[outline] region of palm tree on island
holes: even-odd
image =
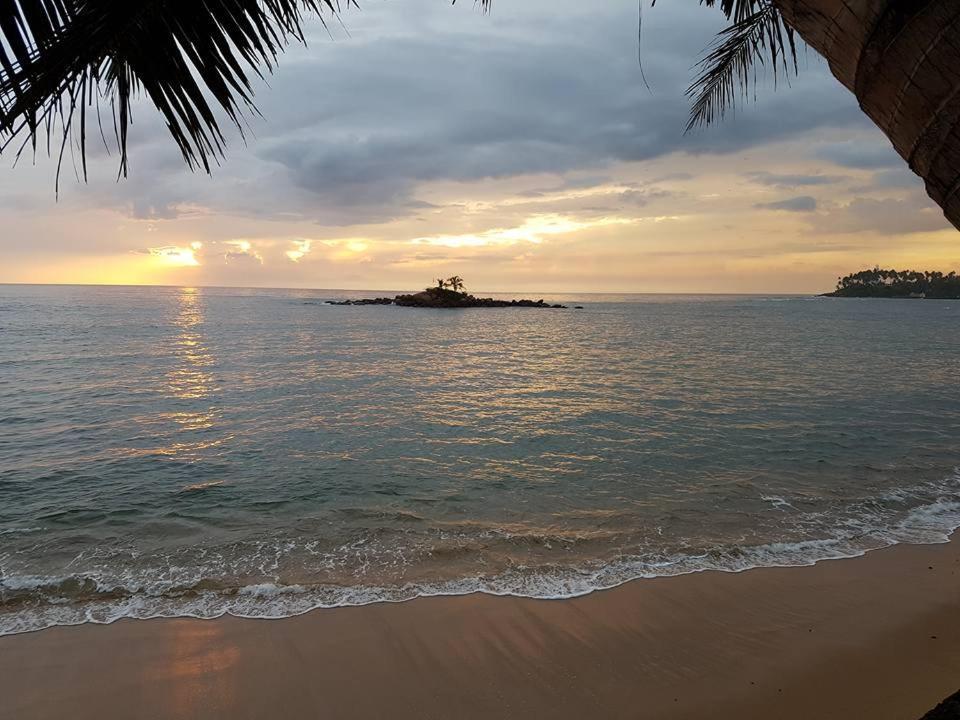
[[[383,298],[359,300],[327,301],[330,305],[375,305],[390,304],[407,307],[436,308],[454,309],[471,308],[531,307],[536,308],[567,309],[564,305],[547,303],[542,299],[535,301],[528,299],[505,300],[490,298],[478,298],[466,292],[463,278],[457,274],[447,279],[438,278],[437,285],[428,287],[417,293],[397,295],[394,299]],[[576,309],[583,309],[580,305]]]
[[[942,271],[923,271],[884,269],[878,267],[871,270],[864,270],[839,278],[836,289],[824,296],[831,297],[921,298],[942,299],[960,299],[960,278],[954,270],[945,275]]]
[[[428,290],[445,291],[449,288],[452,292],[459,293],[464,289],[464,285],[462,277],[456,275],[446,279],[438,278],[436,288],[428,288]]]

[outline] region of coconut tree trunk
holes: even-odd
[[[929,196],[942,208],[947,219],[960,230],[960,0],[774,0],[787,21],[805,41],[826,59],[834,75],[855,94],[863,111],[881,128],[914,172],[924,179]]]

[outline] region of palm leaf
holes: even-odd
[[[787,75],[797,71],[797,55],[794,32],[785,22],[776,6],[768,0],[701,0],[706,6],[720,4],[721,10],[733,23],[720,33],[699,64],[700,72],[685,94],[693,101],[686,131],[700,125],[707,125],[722,117],[727,110],[734,107],[738,96],[748,96],[757,79],[757,64],[766,65],[768,59],[775,82],[781,72]]]
[[[133,96],[143,92],[162,115],[188,166],[208,171],[223,151],[224,137],[217,119],[219,111],[240,129],[244,113],[253,111],[251,76],[272,69],[278,54],[290,40],[303,41],[302,24],[305,13],[332,14],[340,11],[340,0],[0,0],[0,153],[20,137],[25,137],[18,153],[45,133],[48,152],[56,138],[60,140],[59,159],[72,139],[77,145],[86,174],[87,109],[107,102],[114,125],[114,139],[120,155],[120,173],[125,175],[128,167],[127,142]],[[344,5],[355,4],[355,0],[343,0]]]

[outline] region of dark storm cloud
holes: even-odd
[[[551,118],[556,111],[547,97],[526,104],[492,84],[482,104],[514,109],[493,114],[470,110],[466,99],[456,102],[454,108],[439,110],[447,118],[442,127],[428,128],[429,120],[412,118],[382,134],[326,140],[327,133],[320,127],[308,137],[284,137],[264,143],[259,150],[261,156],[288,169],[292,183],[302,190],[340,206],[398,205],[410,201],[419,183],[431,181],[466,181],[541,173],[561,173],[604,166],[616,162],[649,160],[675,151],[701,152],[733,152],[809,129],[806,122],[788,127],[767,117],[761,108],[751,108],[757,114],[751,119],[704,131],[696,136],[685,136],[679,131],[687,108],[681,101],[656,105],[641,95],[624,104],[622,88],[611,82],[604,93]],[[530,86],[516,90],[519,97],[528,97],[549,70],[529,73]],[[814,119],[811,124],[842,123],[842,112],[833,116]],[[541,60],[549,67],[562,60],[558,57]],[[581,95],[580,88],[569,87],[571,96]],[[551,99],[560,104],[564,98],[559,95]]]
[[[635,60],[635,34],[628,25],[634,21],[623,6],[612,5],[600,12],[587,27],[574,22],[534,44],[520,34],[486,37],[483,43],[464,41],[463,29],[410,41],[385,39],[354,52],[350,67],[362,64],[364,71],[324,75],[323,97],[332,107],[349,109],[332,114],[320,113],[309,126],[265,140],[254,149],[258,155],[287,169],[291,183],[324,204],[366,212],[377,207],[403,212],[421,182],[464,181],[601,168],[612,163],[647,160],[678,151],[694,153],[734,152],[826,125],[864,125],[864,119],[841,87],[822,84],[822,68],[809,69],[789,92],[771,93],[719,126],[685,135],[682,130],[689,108],[682,92],[689,79],[687,69],[715,28],[712,13],[699,7],[682,14],[665,11],[644,47],[645,62],[654,90],[644,88]],[[303,86],[312,70],[301,66],[288,79],[295,86]],[[288,86],[278,83],[275,95],[287,94]]]
[[[808,196],[799,196],[779,201],[756,204],[754,207],[758,209],[779,211],[796,212],[811,212],[817,209],[817,203],[814,197]]]
[[[674,152],[733,153],[823,127],[868,127],[849,94],[814,60],[787,89],[765,91],[717,126],[683,134],[689,106],[684,94],[695,59],[721,26],[717,12],[696,5],[664,4],[646,18],[642,60],[651,89],[644,86],[637,63],[636,8],[630,3],[607,3],[586,9],[581,2],[534,0],[499,4],[489,16],[430,0],[403,0],[344,15],[352,36],[331,41],[319,33],[307,50],[295,50],[281,61],[279,72],[256,98],[265,120],[254,122],[248,148],[234,140],[213,182],[187,173],[150,109],[140,108],[135,152],[133,177],[121,183],[96,183],[80,195],[97,195],[107,204],[121,204],[138,217],[172,218],[189,202],[232,214],[317,220],[326,225],[382,222],[423,210],[418,191],[425,182],[459,182],[542,173],[598,172],[615,163],[648,160]],[[832,162],[859,167],[891,154],[888,147],[821,147]]]

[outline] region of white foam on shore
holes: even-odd
[[[227,615],[246,618],[279,619],[320,609],[406,601],[421,597],[466,595],[473,593],[543,599],[566,599],[612,588],[634,580],[707,571],[740,572],[755,568],[809,566],[825,560],[859,557],[868,552],[898,544],[935,544],[948,542],[951,534],[960,527],[960,497],[954,488],[960,477],[950,478],[951,496],[909,510],[901,520],[886,528],[869,527],[865,520],[847,519],[837,536],[793,542],[776,542],[755,546],[736,546],[658,559],[626,555],[606,563],[531,569],[520,566],[490,577],[477,575],[438,582],[412,583],[388,587],[287,584],[264,582],[222,590],[198,589],[166,581],[135,580],[118,585],[91,574],[53,577],[30,575],[0,577],[0,600],[6,600],[11,594],[36,591],[38,601],[28,600],[14,610],[0,613],[0,635],[18,634],[58,626],[89,623],[108,624],[124,618],[141,619],[185,617],[211,619]],[[65,584],[85,590],[86,597],[79,601],[58,592]]]

